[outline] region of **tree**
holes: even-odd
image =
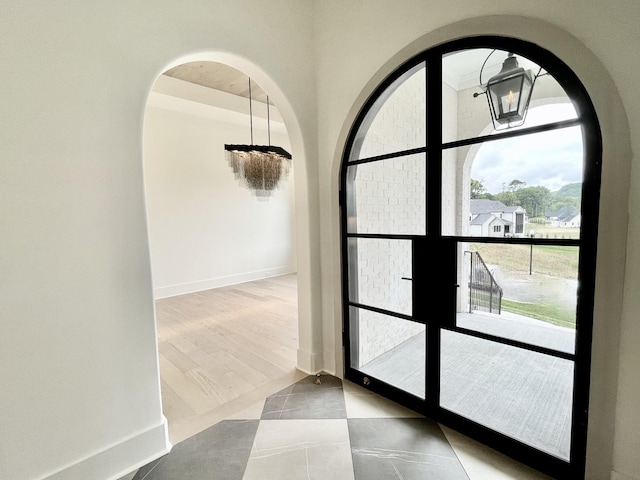
[[[505,190],[511,192],[515,192],[527,185],[525,184],[527,183],[516,179],[513,179],[506,187],[503,183],[503,190]]]
[[[506,190],[503,191],[496,195],[495,194],[495,199],[498,200],[507,206],[516,206],[520,205],[518,198],[515,192]]]
[[[486,191],[486,189],[482,181],[471,179],[470,188],[470,199],[488,199],[492,200],[496,197],[494,195]]]
[[[482,182],[478,180],[472,179],[471,178],[471,182],[470,191],[471,199],[475,199],[486,198],[482,196],[486,193],[486,189]]]
[[[549,189],[543,186],[536,186],[534,187],[520,188],[514,193],[517,197],[519,204],[526,210],[529,217],[534,217],[543,216],[545,212],[549,207],[551,203],[551,197]]]

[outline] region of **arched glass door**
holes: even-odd
[[[593,108],[577,77],[551,53],[525,42],[499,37],[462,39],[425,52],[398,69],[377,89],[354,124],[344,157],[341,180],[346,377],[428,415],[552,475],[581,477],[584,470],[601,152],[599,129]],[[491,83],[507,59],[515,57],[533,85],[526,116],[515,111],[519,93],[506,92],[502,106],[492,107],[486,86]]]

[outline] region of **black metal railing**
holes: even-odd
[[[469,294],[469,312],[476,310],[500,314],[503,291],[496,281],[491,272],[483,260],[478,251],[469,252],[471,260],[470,269]]]

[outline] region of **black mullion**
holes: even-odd
[[[372,306],[352,301],[347,301],[348,305],[373,312],[382,314],[393,317],[418,323],[422,323],[410,315],[403,314],[396,312],[377,307]]]
[[[447,330],[466,335],[502,344],[519,348],[530,351],[571,361],[575,361],[575,354],[568,353],[518,341],[481,332],[461,327],[453,326],[455,327],[443,327]]]
[[[428,62],[426,70],[427,108],[426,130],[427,158],[426,178],[427,192],[427,218],[426,231],[428,237],[440,237],[442,221],[442,65],[441,56],[437,55]]]
[[[494,134],[490,135],[486,135],[444,143],[442,147],[443,150],[465,146],[511,138],[545,132],[568,128],[582,124],[580,119],[571,119],[547,124]]]
[[[520,238],[516,237],[509,238],[503,237],[466,236],[465,236],[451,236],[446,238],[454,240],[458,242],[473,243],[502,244],[509,245],[529,245],[552,246],[571,246],[580,247],[584,244],[581,239],[556,239],[529,237],[524,237]]]
[[[346,234],[347,238],[365,238],[378,239],[401,240],[410,240],[416,237],[415,235],[407,234],[382,234],[364,233],[360,233],[352,232]]]
[[[424,278],[427,272],[428,252],[424,252],[430,246],[438,245],[441,237],[442,212],[442,57],[438,54],[431,54],[427,60],[426,77],[426,96],[427,100],[426,119],[426,136],[427,154],[426,177],[426,210],[427,214],[426,223],[427,242],[414,243],[414,256],[420,249],[419,263],[414,262],[414,266],[420,269],[419,276]],[[425,395],[427,411],[433,414],[439,409],[440,397],[440,348],[441,338],[439,314],[429,316],[427,324],[426,347],[426,390]],[[421,304],[427,300],[423,292],[417,290],[427,282],[414,283],[414,304],[418,303],[419,311],[427,312],[426,306]],[[445,269],[453,266],[445,264]],[[435,243],[428,240],[436,240]]]
[[[347,166],[348,167],[361,164],[374,162],[384,160],[409,156],[421,153],[425,153],[428,149],[425,147],[419,147],[417,148],[389,153],[350,161]]]

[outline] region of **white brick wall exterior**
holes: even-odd
[[[362,233],[425,234],[425,155],[406,157],[359,165],[355,182],[357,221],[357,232]],[[411,282],[401,277],[411,277],[411,242],[369,239],[358,239],[358,290],[359,302],[411,315]],[[398,87],[381,108],[370,126],[362,145],[360,158],[364,158],[424,146],[425,133],[425,70],[420,70]],[[362,310],[359,315],[360,326],[359,337],[359,357],[361,366],[406,340],[425,328],[421,325]]]
[[[426,209],[425,172],[427,158],[423,155],[405,157],[358,165],[356,178],[354,182],[357,232],[384,234],[424,234]],[[411,314],[411,282],[400,278],[411,277],[411,241],[358,239],[357,263],[358,298],[351,300],[405,314]],[[362,143],[359,159],[425,146],[425,72],[420,70],[408,79],[391,94],[373,120]],[[442,232],[446,235],[469,235],[470,176],[472,163],[479,146],[449,149],[443,152]],[[443,82],[443,142],[491,133],[492,124],[485,96],[473,97],[473,93],[481,91],[478,87],[458,91]],[[359,310],[359,363],[358,368],[424,330],[422,325],[367,311]],[[563,93],[551,77],[541,77],[536,84],[532,106],[548,103],[558,103]],[[466,245],[460,245],[458,256],[458,282],[463,285],[468,277],[468,260],[465,256]],[[466,310],[468,289],[460,288],[458,292],[458,311]]]

